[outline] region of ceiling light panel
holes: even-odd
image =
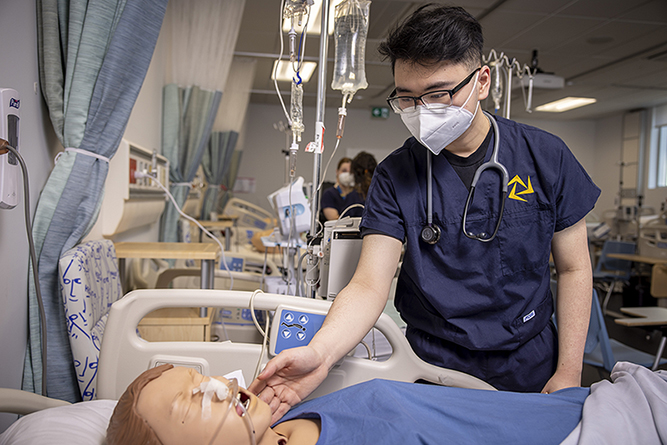
[[[575,97],[567,97],[562,99],[539,106],[535,108],[536,111],[547,112],[562,112],[585,106],[591,104],[595,103],[597,101],[595,98]]]

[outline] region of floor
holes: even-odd
[[[622,326],[615,323],[613,315],[605,315],[606,326],[610,337],[615,339],[635,348],[651,354],[655,354],[659,346],[661,335],[657,330],[651,331],[639,328],[634,328]],[[609,373],[603,370],[599,373],[597,369],[588,365],[584,365],[582,377],[582,386],[589,386],[603,378],[609,379]],[[622,293],[618,292],[611,295],[608,307],[608,313],[618,313],[620,308],[624,305]],[[662,365],[658,368],[667,370],[667,365]],[[667,357],[667,347],[663,353],[663,357]]]

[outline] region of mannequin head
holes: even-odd
[[[164,445],[190,443],[195,444],[242,444],[251,443],[247,423],[250,418],[258,441],[269,428],[271,420],[271,412],[269,407],[255,396],[222,377],[206,377],[189,368],[165,365],[146,371],[131,384],[120,399],[111,419],[107,432],[107,445],[133,443],[160,444]],[[193,390],[212,378],[218,380],[228,387],[228,391],[221,401],[214,395],[211,400],[210,409],[204,409],[202,405],[203,394],[199,392],[193,394]],[[237,397],[240,404],[246,407],[246,412],[231,400]]]

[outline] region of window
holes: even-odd
[[[659,126],[659,133],[657,151],[657,166],[656,185],[659,187],[667,187],[667,125]]]

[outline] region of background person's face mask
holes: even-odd
[[[416,106],[415,110],[401,115],[401,119],[413,136],[423,145],[437,156],[445,147],[458,138],[469,128],[479,107],[478,100],[474,113],[464,108],[475,92],[476,83],[479,73],[476,73],[472,91],[462,106],[449,105],[445,108],[427,108],[423,106]]]
[[[342,186],[347,187],[352,187],[355,185],[354,176],[351,172],[341,172],[338,176],[338,181]]]

